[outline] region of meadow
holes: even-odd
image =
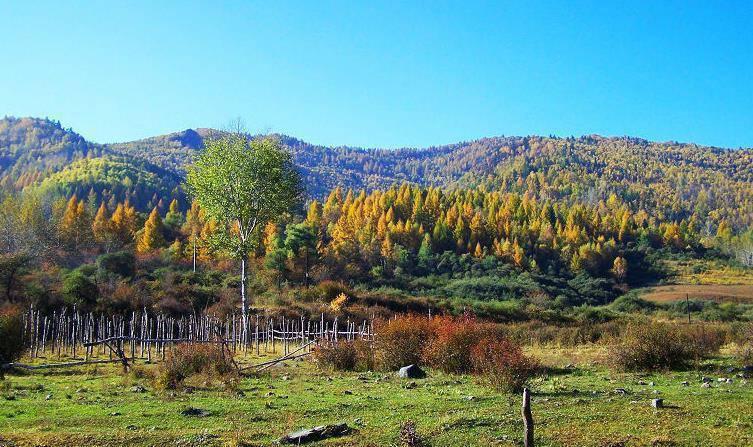
[[[159,366],[141,363],[126,375],[116,364],[10,375],[0,382],[0,446],[56,445],[139,446],[164,445],[191,446],[270,446],[290,430],[343,422],[353,429],[350,434],[315,444],[333,446],[371,446],[400,445],[399,432],[404,421],[413,420],[426,445],[439,446],[521,445],[520,394],[496,391],[468,375],[449,375],[429,368],[426,379],[401,379],[389,372],[345,372],[323,371],[308,359],[292,360],[259,374],[228,382],[200,376],[190,378],[185,389],[158,392],[150,378]],[[697,445],[737,446],[753,444],[753,385],[730,369],[739,366],[726,346],[721,353],[686,370],[645,373],[617,373],[607,366],[609,353],[604,343],[575,346],[528,345],[525,352],[540,359],[546,371],[530,382],[537,445],[544,446],[652,446]],[[204,417],[181,415],[188,408],[207,410],[210,414]],[[665,408],[652,408],[651,399],[664,398]],[[239,358],[240,364],[257,363],[267,358]],[[701,387],[704,375],[713,380],[708,388]],[[731,383],[717,381],[721,378],[731,378]]]

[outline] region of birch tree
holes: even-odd
[[[273,138],[251,139],[243,132],[223,133],[205,142],[205,149],[188,169],[186,181],[188,189],[209,218],[213,218],[224,226],[225,230],[216,242],[241,263],[241,297],[242,313],[245,325],[248,311],[247,284],[247,267],[249,256],[256,248],[259,241],[258,232],[268,223],[291,209],[302,199],[302,189],[300,177],[293,164],[291,155],[281,145],[278,140]]]

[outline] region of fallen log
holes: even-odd
[[[115,359],[111,360],[100,360],[80,361],[35,365],[31,365],[20,363],[9,363],[0,365],[0,369],[8,370],[16,368],[30,370],[34,370],[58,368],[81,366],[96,364],[121,363],[122,359]]]

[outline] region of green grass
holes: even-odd
[[[99,445],[104,446],[195,445],[269,445],[292,429],[345,421],[356,430],[353,434],[317,444],[332,446],[397,446],[399,426],[410,418],[433,446],[466,446],[519,445],[521,437],[520,396],[496,392],[468,376],[449,376],[433,371],[412,390],[391,373],[322,373],[307,361],[292,361],[268,374],[241,380],[239,387],[244,396],[217,383],[192,382],[198,388],[192,393],[155,392],[150,380],[123,376],[115,365],[7,377],[0,385],[0,438],[20,445]],[[696,445],[736,446],[753,444],[753,385],[735,377],[733,384],[715,384],[709,389],[700,388],[700,376],[727,377],[734,375],[722,372],[732,361],[724,357],[701,365],[694,371],[647,374],[614,374],[600,364],[604,354],[600,347],[585,349],[538,348],[533,351],[554,371],[532,383],[537,446]],[[179,413],[188,406],[210,410],[213,415],[203,418],[184,417]],[[650,405],[651,398],[662,397],[669,408],[655,410]],[[148,389],[146,393],[131,393],[130,388],[139,383]],[[615,393],[614,388],[626,388],[625,396]],[[640,385],[638,381],[655,382],[655,386]],[[576,368],[561,368],[572,361]]]

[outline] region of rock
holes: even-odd
[[[732,384],[734,382],[733,379],[729,378],[727,378],[725,382],[725,383],[730,384]]]
[[[663,408],[663,399],[652,399],[651,403],[652,407],[657,408]]]
[[[688,381],[684,381],[680,383],[682,384],[680,385],[685,386],[689,386],[689,382]]]
[[[414,389],[417,387],[417,383],[414,381],[412,381],[408,383],[403,387],[406,389]]]
[[[575,367],[575,365],[571,363],[570,363],[565,366],[565,369],[574,369]]]
[[[79,394],[84,393],[88,392],[86,388],[80,388],[75,391],[75,392]]]
[[[45,396],[45,400],[48,401],[52,399],[53,397],[53,395],[51,394],[49,394]]]
[[[655,385],[655,382],[652,381],[647,384],[652,387],[656,386]]]
[[[181,415],[188,417],[207,417],[211,415],[211,412],[207,410],[197,408],[189,407],[181,412]]]
[[[342,392],[344,393],[342,394],[347,395],[353,395],[353,392],[349,390],[346,390]]]
[[[416,379],[425,378],[426,376],[425,372],[420,368],[416,365],[412,364],[401,368],[398,372],[398,376],[401,378],[409,378]]]
[[[139,385],[138,385],[131,388],[130,391],[134,393],[142,393],[146,392],[146,390],[143,386]]]
[[[135,425],[130,425],[126,426],[127,431],[128,430],[132,430],[133,431],[138,430],[138,427]]]
[[[711,388],[711,383],[709,382],[703,382],[701,386],[703,388]]]
[[[122,414],[119,412],[113,412],[108,415],[114,417],[116,416],[120,416]]]
[[[705,377],[701,377],[703,378],[701,379],[703,383],[709,383],[713,380],[711,378],[707,377],[703,376]]]
[[[639,385],[644,386],[648,384],[645,381],[641,380],[639,380],[638,383]]]
[[[727,379],[722,377],[721,377],[716,380],[721,383],[723,382],[726,382]]]
[[[730,374],[735,373],[737,369],[734,367],[728,367],[726,370],[726,372]]]
[[[627,394],[627,391],[623,388],[618,388],[614,389],[614,392],[619,395],[623,395]]]
[[[292,444],[297,445],[345,435],[349,433],[350,429],[346,423],[342,423],[338,424],[318,426],[313,428],[296,431],[289,434],[280,439],[280,443],[285,444]]]
[[[747,365],[742,368],[743,372],[749,373],[753,373],[753,365]]]

